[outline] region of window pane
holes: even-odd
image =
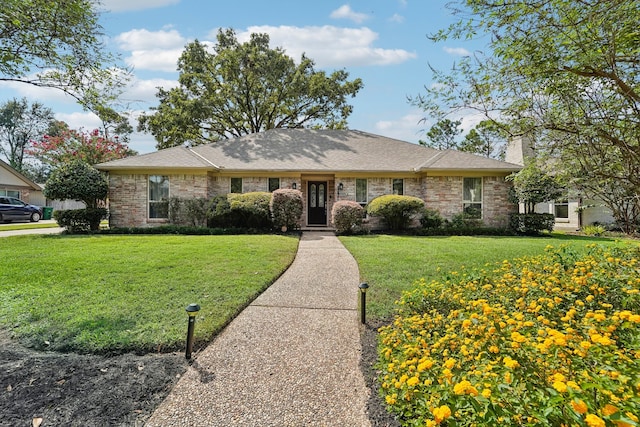
[[[272,192],[280,188],[280,179],[278,178],[269,178],[268,181],[268,191],[271,192]]]
[[[230,192],[233,193],[242,193],[242,178],[231,178],[231,185]]]
[[[568,208],[568,204],[556,204],[554,205],[555,211],[555,217],[558,218],[568,218],[569,216]]]
[[[6,196],[10,197],[14,197],[15,198],[20,199],[20,192],[15,190],[7,190],[6,192]]]
[[[169,181],[169,177],[167,176],[151,175],[153,176],[149,176],[149,218],[168,218]]]
[[[403,179],[393,179],[393,194],[398,195],[403,195]]]
[[[464,203],[463,205],[464,213],[468,215],[469,217],[474,218],[481,219],[482,217],[482,204],[480,203]]]
[[[325,187],[323,184],[319,184],[318,187],[318,207],[323,208],[324,206],[324,199],[325,195],[324,189],[325,191]]]
[[[464,178],[463,185],[463,200],[467,202],[482,202],[482,178]]]
[[[367,180],[365,179],[356,179],[356,202],[363,204],[367,204]]]
[[[314,184],[313,183],[310,187],[310,207],[315,208],[316,206],[316,185]]]

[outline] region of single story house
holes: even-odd
[[[38,206],[46,206],[46,201],[42,191],[42,187],[5,162],[0,159],[0,196],[7,197],[11,197],[19,199],[26,203]]]
[[[168,222],[166,202],[170,197],[189,198],[212,197],[221,194],[261,191],[289,188],[301,190],[305,203],[301,227],[332,227],[331,208],[337,200],[352,200],[364,205],[377,196],[388,194],[410,195],[423,199],[429,208],[437,209],[443,217],[450,218],[468,208],[474,208],[488,226],[507,226],[509,213],[517,211],[517,206],[508,201],[509,183],[504,180],[506,176],[520,169],[518,165],[452,150],[438,150],[403,141],[354,130],[276,129],[192,147],[179,146],[95,165],[100,170],[108,172],[110,223],[112,227],[135,226],[151,226]]]

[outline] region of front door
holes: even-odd
[[[327,193],[327,182],[322,182],[312,181],[308,183],[308,225],[327,225],[327,213],[326,209]]]

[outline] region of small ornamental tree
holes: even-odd
[[[272,192],[270,204],[270,210],[274,225],[285,230],[297,229],[303,212],[303,206],[304,204],[302,194],[299,190],[287,189],[279,189]]]
[[[367,211],[370,215],[382,217],[387,226],[392,230],[402,230],[408,228],[413,216],[421,212],[425,206],[424,201],[416,197],[400,195],[384,195],[375,198],[367,205]]]
[[[542,169],[532,160],[519,172],[506,178],[514,183],[512,197],[513,203],[523,203],[525,208],[525,213],[515,213],[510,215],[510,228],[521,234],[537,234],[543,230],[552,231],[555,220],[552,214],[544,213],[535,213],[534,209],[536,204],[561,198],[564,192],[563,187],[557,178],[549,174]]]
[[[106,211],[102,206],[108,194],[108,183],[106,177],[100,172],[91,166],[79,160],[64,165],[54,170],[46,183],[43,193],[46,198],[56,200],[64,200],[69,199],[84,202],[86,206],[86,213],[91,230],[98,230],[101,217],[105,215],[99,215],[95,212],[100,208],[106,215]]]
[[[26,152],[41,161],[54,167],[76,160],[81,160],[88,164],[92,165],[138,154],[132,150],[116,136],[112,138],[105,138],[97,128],[91,131],[69,129],[65,122],[58,122],[55,135],[46,135],[37,141],[32,141],[31,146]]]

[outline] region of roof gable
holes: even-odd
[[[41,190],[41,187],[36,183],[31,180],[4,161],[0,160],[0,184],[11,185],[16,185],[25,186],[29,187],[34,190]]]

